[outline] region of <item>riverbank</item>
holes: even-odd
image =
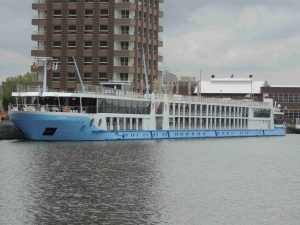
[[[11,121],[7,121],[5,120],[0,122],[0,140],[4,140],[19,139],[24,139],[24,136],[22,132],[21,132],[16,128],[15,127]]]

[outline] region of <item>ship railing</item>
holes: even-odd
[[[140,93],[122,90],[100,86],[92,85],[84,85],[84,87],[81,86],[83,85],[77,85],[77,93],[90,94],[94,94],[110,96],[117,96],[133,98],[145,98],[145,96],[144,95]]]
[[[170,95],[169,95],[166,96],[169,101],[179,101],[199,103],[206,103],[232,105],[236,105],[248,107],[248,106],[259,107],[268,107],[270,103],[264,102],[257,102],[253,101],[237,100],[217,98],[210,98],[195,96]],[[77,89],[76,93],[93,94],[97,94],[102,95],[127,97],[136,98],[145,98],[145,95],[140,93],[129,91],[122,90],[111,88],[107,88],[102,86],[90,85],[84,85],[84,87],[81,85],[77,85]],[[30,86],[18,85],[17,92],[42,92],[42,87],[38,86],[34,87],[35,86]],[[160,94],[156,94],[155,99],[160,101],[164,101],[166,95]],[[62,90],[52,90],[48,89],[48,92],[65,92]]]
[[[9,106],[9,110],[11,111],[15,111],[34,112],[58,112],[73,113],[77,113],[92,114],[96,112],[96,107],[92,106],[83,106],[82,108],[78,106],[71,106],[63,105],[65,106],[54,105],[50,105],[30,104],[12,104]]]
[[[41,93],[43,89],[41,86],[37,86],[21,85],[19,84],[16,86],[17,92],[37,92]]]
[[[261,107],[268,107],[270,103],[262,102],[249,101],[241,100],[224,99],[220,98],[210,98],[194,96],[190,96],[174,95],[168,95],[168,100],[171,101],[183,101],[187,102],[204,103],[214,103],[230,105],[236,105],[243,106],[248,107],[246,106]]]

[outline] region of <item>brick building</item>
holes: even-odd
[[[300,86],[293,86],[271,85],[273,86],[263,87],[261,90],[264,97],[268,97],[273,99],[276,104],[281,106],[280,108],[282,109],[284,113],[284,117],[282,118],[285,122],[294,123],[295,123],[296,119],[296,118],[300,118]]]
[[[131,81],[131,90],[140,91],[144,88],[143,82],[144,76],[143,66],[141,62],[141,50],[143,46],[148,67],[150,89],[153,89],[154,81],[160,79],[162,73],[158,69],[158,63],[162,61],[162,56],[159,56],[158,49],[163,46],[163,42],[159,38],[159,33],[163,31],[163,27],[159,23],[163,13],[160,9],[160,4],[164,0],[34,0],[32,8],[37,11],[37,16],[32,20],[32,24],[36,26],[37,30],[32,36],[32,40],[37,42],[37,47],[32,50],[32,56],[36,57],[41,56],[54,57],[60,62],[57,71],[48,71],[48,79],[47,81],[49,88],[67,90],[71,91],[75,89],[76,85],[79,81],[75,73],[75,67],[72,57],[74,56],[78,65],[81,76],[86,84],[98,85],[102,82],[106,82],[110,80],[125,81]],[[43,75],[43,70],[40,64],[38,70],[40,82]]]

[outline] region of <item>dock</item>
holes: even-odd
[[[6,140],[21,139],[25,139],[23,133],[16,128],[11,121],[3,120],[5,121],[0,121],[0,140]]]

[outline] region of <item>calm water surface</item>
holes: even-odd
[[[253,138],[188,140],[129,142],[53,142],[0,141],[0,224],[8,225],[29,224],[160,224],[247,225],[300,225],[300,135],[289,135],[281,138]]]

